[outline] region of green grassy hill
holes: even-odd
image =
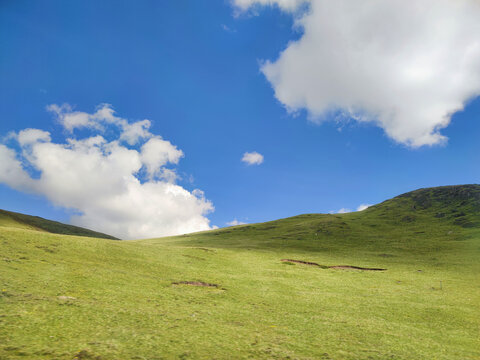
[[[480,185],[467,185],[416,190],[356,213],[328,215],[308,214],[261,224],[245,225],[175,237],[124,242],[54,234],[0,224],[0,359],[226,359],[237,358],[268,359],[480,359]],[[383,271],[354,270],[345,266],[387,269]]]
[[[58,234],[82,236],[118,240],[118,239],[112,236],[80,227],[65,224],[58,222],[45,219],[37,216],[33,216],[2,210],[0,210],[0,226],[5,227],[12,227],[16,228],[41,231]]]

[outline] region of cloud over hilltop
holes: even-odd
[[[273,87],[277,99],[292,113],[306,108],[312,122],[320,122],[334,114],[336,119],[345,118],[377,124],[391,138],[412,148],[443,143],[447,139],[440,131],[449,125],[452,114],[464,108],[466,102],[480,94],[480,2],[473,0],[427,0],[411,1],[393,0],[389,1],[373,0],[232,0],[240,11],[263,5],[274,5],[287,12],[294,14],[296,28],[304,32],[298,40],[290,42],[275,61],[264,61],[261,70]]]
[[[365,210],[371,206],[373,206],[370,204],[361,204],[355,209],[357,210],[352,210],[348,208],[342,208],[336,211],[331,211],[328,213],[333,214],[337,214],[335,213],[341,214],[353,212],[357,212]]]
[[[240,221],[235,218],[235,219],[226,223],[227,226],[234,226],[248,224],[245,222]]]
[[[0,182],[18,190],[43,195],[55,205],[78,211],[78,215],[72,216],[71,223],[127,239],[171,235],[211,229],[206,215],[214,209],[212,203],[205,198],[203,192],[197,189],[190,192],[177,184],[177,173],[173,167],[185,154],[174,145],[160,136],[150,133],[150,120],[131,122],[115,115],[111,105],[103,104],[92,114],[73,110],[69,105],[52,105],[48,107],[66,131],[67,137],[64,142],[53,142],[50,133],[39,129],[26,129],[9,135],[6,142],[0,145]],[[83,137],[77,136],[76,130],[86,131],[90,135]]]

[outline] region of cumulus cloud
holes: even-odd
[[[176,175],[170,169],[166,169],[164,166],[169,163],[178,164],[180,158],[184,156],[183,152],[179,150],[168,141],[164,140],[159,136],[150,138],[142,147],[141,150],[141,159],[146,168],[148,174],[151,179],[155,178],[155,176],[165,177],[165,173],[170,174],[166,176],[172,180],[176,180]]]
[[[231,221],[226,223],[227,226],[234,226],[247,224],[247,223],[239,221],[235,218],[235,219]]]
[[[242,158],[241,161],[244,162],[249,165],[261,165],[259,164],[263,163],[264,157],[259,153],[255,151],[253,152],[246,152],[244,153]]]
[[[413,1],[393,0],[389,1],[373,0],[309,0],[308,9],[296,14],[295,25],[304,32],[298,40],[290,42],[275,61],[264,61],[261,70],[273,87],[277,99],[292,113],[306,108],[312,122],[320,122],[328,118],[342,118],[373,123],[381,127],[389,137],[400,143],[413,147],[443,143],[447,139],[440,131],[449,124],[452,114],[464,108],[466,102],[480,94],[480,3],[476,0],[425,0]],[[233,0],[238,9],[245,10],[254,5],[278,5],[281,9],[291,12],[298,8],[304,1],[272,0]]]
[[[75,210],[79,213],[71,218],[71,223],[128,239],[171,235],[211,229],[206,215],[214,209],[201,190],[189,191],[175,183],[176,170],[167,166],[176,165],[184,155],[176,146],[149,131],[150,121],[146,120],[131,123],[116,116],[111,106],[103,104],[92,114],[72,110],[69,105],[52,105],[47,108],[54,113],[69,135],[64,142],[52,142],[50,133],[37,129],[26,129],[8,137],[6,141],[17,142],[10,147],[0,143],[0,181],[15,189],[43,195],[55,205]],[[74,130],[79,128],[86,128],[91,130],[86,137],[77,137]]]

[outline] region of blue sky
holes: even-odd
[[[362,204],[374,204],[399,194],[422,187],[479,182],[480,124],[480,100],[473,95],[480,87],[479,83],[457,96],[466,103],[465,109],[454,113],[448,126],[440,131],[448,140],[423,144],[415,143],[417,134],[412,132],[405,138],[387,125],[372,121],[355,121],[356,114],[350,113],[339,118],[339,110],[346,100],[338,98],[338,108],[318,116],[316,104],[297,105],[290,95],[277,95],[282,89],[265,73],[265,60],[278,65],[283,50],[312,30],[304,22],[304,28],[294,28],[294,20],[303,17],[300,9],[295,13],[280,6],[257,6],[243,10],[228,1],[46,1],[3,1],[0,7],[0,137],[29,128],[50,132],[52,142],[60,143],[72,135],[62,127],[59,117],[45,109],[50,104],[70,104],[73,110],[92,114],[101,103],[111,104],[117,116],[132,122],[148,118],[152,123],[150,132],[168,141],[185,154],[174,166],[178,175],[176,184],[190,192],[199,188],[216,209],[205,215],[212,225],[221,227],[235,219],[242,222],[261,222],[304,213],[324,213],[344,208],[355,209]],[[72,214],[82,213],[82,209],[67,209],[39,190],[20,191],[4,180],[0,187],[0,208],[68,222]],[[263,155],[265,160],[260,165],[249,165],[241,161],[244,153],[255,151]],[[42,175],[37,170],[25,168],[33,177]],[[3,142],[18,151],[18,146],[8,139]],[[274,70],[283,77],[286,67]],[[286,83],[286,90],[296,89]],[[388,86],[381,91],[389,93]]]

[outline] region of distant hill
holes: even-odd
[[[4,210],[0,210],[0,226],[3,226],[41,231],[58,234],[91,237],[118,240],[117,238],[106,234],[79,227],[45,219],[37,216],[32,216]]]
[[[218,247],[288,248],[296,248],[311,251],[335,251],[351,249],[386,251],[394,249],[401,249],[405,251],[426,252],[436,249],[448,248],[451,240],[460,235],[462,229],[473,228],[480,228],[480,185],[467,185],[445,186],[421,189],[406,193],[372,206],[363,211],[340,214],[306,214],[263,223],[242,225],[175,237],[177,241],[183,240],[186,245],[195,243]]]

